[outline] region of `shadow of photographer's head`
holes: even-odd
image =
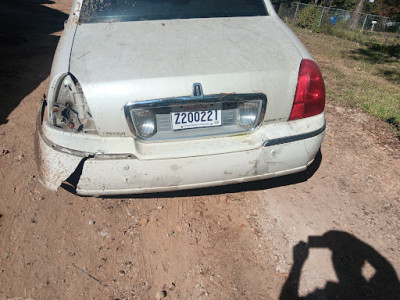
[[[298,243],[293,249],[293,256],[294,262],[290,273],[281,293],[281,299],[291,299],[298,298],[298,291],[302,267],[309,255],[309,250],[313,248],[322,248],[329,249],[332,254],[332,262],[339,282],[328,282],[323,290],[317,290],[305,297],[310,298],[322,296],[328,299],[332,298],[343,299],[398,299],[400,292],[400,287],[397,275],[391,264],[380,254],[372,247],[359,239],[353,235],[343,231],[329,231],[321,236],[309,236],[307,243],[303,242]],[[368,279],[363,276],[362,269],[367,262],[375,271],[371,278]]]

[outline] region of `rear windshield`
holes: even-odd
[[[80,19],[80,23],[118,22],[148,20],[188,19],[195,18],[235,17],[250,16],[264,16],[268,14],[263,0],[85,0],[82,5]]]

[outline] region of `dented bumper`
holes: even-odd
[[[91,195],[125,194],[180,190],[243,182],[284,175],[305,170],[314,159],[321,145],[325,128],[324,114],[296,121],[264,125],[251,134],[216,137],[199,140],[165,142],[144,144],[131,137],[111,138],[105,137],[68,134],[55,130],[47,122],[43,122],[43,109],[38,118],[35,148],[38,167],[42,183],[50,189],[55,190],[74,173],[76,179],[75,186],[77,194]]]

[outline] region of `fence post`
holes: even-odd
[[[324,15],[325,7],[324,7],[321,14],[318,26],[318,29],[321,25],[321,23]]]
[[[388,18],[384,17],[386,18],[383,18],[383,27],[385,33],[387,30],[387,26]],[[386,44],[386,39],[385,42]]]
[[[296,18],[299,7],[300,2],[297,2],[296,11],[295,12],[294,19],[292,20],[296,21]]]
[[[368,17],[368,13],[365,17],[361,30],[362,31],[364,31],[365,25]]]

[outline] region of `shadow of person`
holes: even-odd
[[[289,275],[282,289],[280,297],[281,300],[290,299],[400,299],[400,286],[398,278],[394,269],[388,261],[373,248],[350,234],[342,231],[329,231],[322,236],[317,237],[313,236],[309,236],[308,243],[302,242],[298,243],[293,249],[293,257],[294,261]],[[318,289],[311,293],[303,297],[298,297],[298,291],[301,274],[301,270],[309,254],[309,248],[326,248],[332,250],[332,262],[339,282],[327,282],[325,289]],[[367,261],[375,270],[374,275],[368,280],[362,275],[362,268]]]
[[[67,14],[44,6],[43,4],[51,4],[55,1],[43,0],[14,0],[12,1],[3,1],[0,8],[0,121],[0,125],[8,122],[7,118],[12,111],[18,106],[21,100],[37,88],[37,87],[50,73],[52,58],[59,39],[59,37],[51,34],[63,30],[64,21],[68,18]]]

